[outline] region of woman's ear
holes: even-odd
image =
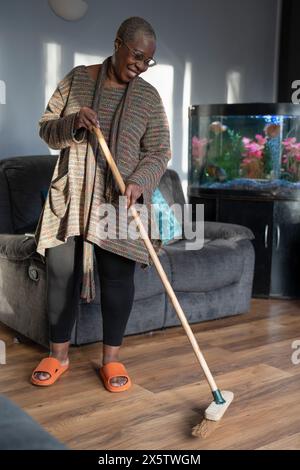
[[[115,53],[117,50],[118,52],[119,47],[121,46],[122,40],[118,37],[117,37],[114,42]]]

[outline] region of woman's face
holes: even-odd
[[[122,39],[118,38],[115,41],[115,52],[113,58],[113,66],[116,77],[121,83],[127,83],[134,78],[147,70],[149,66],[144,62],[154,57],[156,46],[155,39],[145,35],[141,32],[137,32],[135,36],[134,40],[125,43]]]

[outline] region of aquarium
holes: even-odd
[[[189,187],[193,188],[253,191],[259,191],[268,192],[275,196],[286,196],[296,190],[300,191],[300,105],[277,103],[253,103],[249,104],[219,105],[203,105],[191,106],[189,110]]]

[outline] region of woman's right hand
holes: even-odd
[[[85,128],[91,131],[93,127],[99,127],[99,122],[97,113],[92,109],[88,107],[82,107],[77,113],[77,115],[75,119],[74,126],[75,130],[77,130],[81,128]]]

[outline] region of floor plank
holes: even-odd
[[[24,409],[46,429],[71,448],[78,449],[300,449],[300,425],[299,380],[300,366],[292,363],[292,342],[300,337],[300,301],[294,301],[253,299],[249,313],[191,326],[219,387],[234,391],[235,399],[213,433],[204,441],[191,435],[191,428],[201,421],[204,412],[212,399],[210,390],[183,330],[179,327],[125,338],[121,356],[134,382],[133,387],[126,393],[110,394],[103,387],[97,371],[100,360],[101,344],[96,344],[70,348],[71,369],[53,386],[45,389],[32,386],[29,381],[31,371],[46,352],[43,348],[27,340],[18,343],[15,338],[19,335],[0,324],[0,338],[7,343],[7,365],[0,365],[0,391]]]

